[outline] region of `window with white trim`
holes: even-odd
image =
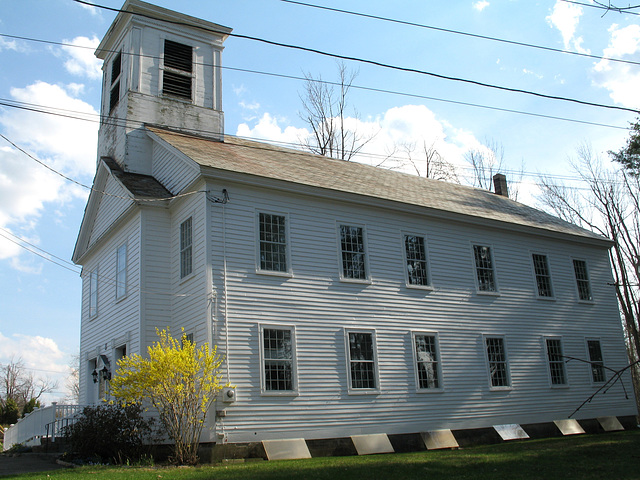
[[[591,371],[591,375],[593,383],[604,383],[606,380],[606,376],[600,340],[594,339],[587,339],[587,346]]]
[[[98,268],[96,267],[89,275],[89,316],[94,318],[97,314],[98,310]]]
[[[378,388],[377,379],[377,371],[374,333],[367,331],[347,331],[347,348],[349,371],[348,369],[350,390],[362,390],[360,391],[375,390]]]
[[[552,298],[554,295],[552,286],[550,270],[547,256],[542,254],[531,254],[533,264],[538,296],[541,297]]]
[[[430,286],[430,281],[427,260],[425,236],[405,234],[404,239],[405,258],[406,264],[406,270],[408,285],[415,286]]]
[[[366,252],[364,234],[364,229],[358,226],[340,225],[339,227],[342,271],[342,278],[347,279],[364,280],[368,279]]]
[[[126,243],[117,248],[116,259],[116,298],[119,299],[125,297],[127,294],[127,245]]]
[[[574,259],[573,261],[574,271],[578,292],[580,300],[587,301],[593,300],[592,295],[589,277],[587,267],[586,261],[582,260]]]
[[[473,245],[474,258],[475,262],[477,286],[479,292],[497,292],[497,285],[495,277],[495,271],[492,253],[490,246],[477,245]]]
[[[261,326],[262,356],[262,378],[263,392],[267,393],[272,392],[294,392],[296,389],[294,355],[294,331],[292,327],[285,327]]]
[[[416,365],[417,385],[418,389],[423,390],[431,390],[441,388],[440,373],[440,363],[437,342],[437,336],[434,334],[427,334],[415,333],[413,336],[414,352]]]
[[[110,92],[109,103],[109,113],[113,110],[119,101],[120,97],[120,90],[122,67],[122,55],[119,51],[114,58],[111,64]]]
[[[180,224],[180,278],[183,278],[191,274],[193,269],[192,258],[192,217],[190,217]]]
[[[509,373],[504,337],[485,336],[485,349],[489,372],[489,381],[492,388],[510,387],[510,382]]]
[[[285,216],[266,213],[259,213],[259,248],[260,270],[264,271],[279,272],[288,272],[287,249],[287,229]]]
[[[550,377],[552,386],[565,385],[567,384],[567,377],[565,367],[565,359],[563,354],[562,341],[558,338],[545,338]]]
[[[188,45],[165,39],[164,44],[163,81],[162,94],[192,100],[193,66],[193,47]]]

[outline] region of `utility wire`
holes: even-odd
[[[232,37],[254,41],[274,46],[302,51],[328,57],[375,66],[382,68],[428,76],[434,78],[479,86],[514,93],[518,93],[553,100],[569,102],[589,106],[631,112],[635,114],[640,114],[640,110],[623,107],[592,102],[566,97],[552,95],[521,89],[497,85],[464,78],[451,76],[414,68],[394,65],[372,60],[329,52],[313,48],[297,45],[274,41],[258,37],[227,32],[221,32],[213,29],[178,21],[164,20],[148,15],[104,6],[80,0],[74,0],[75,2],[120,13],[129,14],[166,22],[172,24],[194,28],[221,35],[227,35]]]
[[[352,85],[349,87],[358,90],[414,98],[458,105],[535,117],[581,124],[624,130],[628,130],[631,128],[557,116],[536,113],[499,107],[460,101],[398,91],[358,85]],[[227,70],[299,81],[307,81],[315,83],[336,86],[341,86],[338,82],[291,75],[240,68],[224,66],[218,68]],[[58,42],[9,35],[0,33],[0,37],[4,37],[77,48],[94,49],[90,47]],[[28,110],[35,105],[0,98],[0,105]],[[158,60],[157,56],[144,55],[131,53],[125,53],[131,56],[136,56]],[[213,66],[212,64],[195,62],[196,65],[207,66]],[[74,112],[86,115],[94,115],[81,112]],[[60,111],[69,112],[73,111],[60,109]]]
[[[475,38],[519,46],[560,53],[578,56],[600,60],[605,60],[640,66],[640,62],[577,52],[545,46],[493,37],[450,29],[422,24],[369,14],[324,6],[292,0],[279,0],[281,2],[345,14],[404,25],[460,35]]]
[[[31,249],[24,245],[20,243],[1,233],[0,232],[0,237],[2,237],[9,241],[34,254],[52,263],[72,272],[77,274],[80,273],[78,269],[73,269],[46,256],[36,251]]]
[[[604,5],[597,2],[594,4],[581,2],[570,0],[559,0],[567,3],[589,7],[609,11],[614,11],[620,13],[628,14],[633,15],[640,15],[640,13],[631,11],[628,9],[640,8],[640,5],[631,6],[625,7],[616,7],[612,5]]]
[[[4,228],[0,227],[0,231],[1,231],[26,244],[66,264],[74,268],[78,269],[78,266],[69,261],[44,250],[41,248],[14,234],[8,230]]]

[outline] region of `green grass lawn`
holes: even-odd
[[[640,430],[610,434],[586,435],[538,440],[521,441],[453,450],[351,457],[337,457],[268,462],[264,461],[235,464],[194,467],[86,467],[4,478],[67,480],[129,480],[195,480],[214,479],[218,480],[315,479],[321,480],[366,479],[400,480],[405,479],[492,479],[640,479]]]

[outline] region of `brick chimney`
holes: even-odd
[[[495,194],[507,197],[509,197],[506,175],[498,173],[493,176],[493,179]]]

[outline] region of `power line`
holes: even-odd
[[[10,235],[21,242],[23,242],[40,251],[74,268],[79,268],[78,266],[67,260],[48,252],[24,239],[1,227],[0,226],[0,231]]]
[[[596,55],[583,53],[523,42],[515,41],[461,31],[411,22],[363,13],[313,4],[292,0],[278,0],[282,2],[318,9],[366,18],[426,29],[470,37],[513,45],[572,55],[601,60],[605,60],[640,66],[640,62]]]
[[[628,9],[640,8],[640,5],[631,6],[625,7],[616,7],[612,5],[604,5],[598,2],[592,3],[594,4],[581,2],[570,0],[559,0],[566,3],[568,3],[583,6],[604,10],[633,15],[640,15],[640,13],[634,12]]]
[[[33,250],[18,242],[1,233],[0,232],[0,236],[11,242],[36,255],[52,263],[72,272],[77,274],[80,273],[79,271],[57,262],[46,256],[34,250]]]
[[[350,88],[359,90],[426,100],[503,112],[580,124],[625,130],[630,128],[557,116],[511,109],[500,107],[453,100],[380,88],[357,85],[351,85]],[[338,82],[327,81],[318,79],[240,68],[224,66],[216,68],[227,70],[299,81],[309,81],[321,84],[339,86]],[[26,37],[19,37],[0,33],[0,36],[5,37],[49,44],[76,48],[93,49],[93,47],[89,47]],[[0,99],[0,105],[27,110],[38,105],[4,99]],[[161,57],[124,52],[128,55],[158,60]],[[89,116],[97,116],[94,114],[58,109],[62,112],[71,112]],[[196,65],[207,66],[213,66],[212,64],[195,62]],[[78,118],[65,114],[58,114],[70,118]],[[99,116],[104,119],[109,117]]]
[[[342,60],[355,62],[408,73],[413,73],[430,77],[504,91],[523,94],[545,99],[562,101],[595,107],[625,111],[639,114],[640,110],[612,105],[601,104],[567,97],[551,95],[517,88],[509,87],[458,77],[451,76],[409,67],[404,67],[367,59],[334,53],[308,47],[269,40],[263,38],[227,32],[221,32],[214,29],[196,25],[198,29],[213,33],[259,42],[270,45],[297,50]],[[150,15],[108,7],[80,0],[73,0],[78,3],[121,13],[130,14],[161,21],[177,25],[194,27],[194,25],[183,22],[159,19]]]

